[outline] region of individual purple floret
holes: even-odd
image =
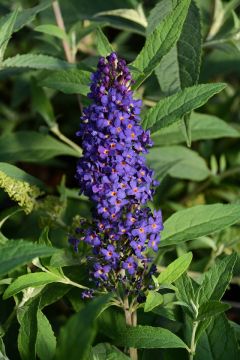
[[[145,204],[152,199],[154,188],[158,183],[153,179],[153,171],[147,167],[145,158],[142,154],[148,153],[147,147],[152,146],[149,131],[144,131],[140,124],[141,100],[135,100],[131,90],[132,78],[124,60],[119,58],[113,53],[105,58],[99,58],[97,71],[92,75],[89,98],[92,99],[92,104],[84,109],[80,129],[77,134],[80,138],[83,154],[78,163],[76,176],[80,186],[80,191],[90,198],[94,205],[94,219],[87,230],[84,225],[79,238],[93,248],[91,276],[100,288],[110,290],[117,289],[119,284],[129,291],[137,293],[146,286],[144,278],[148,271],[149,263],[149,250],[157,251],[160,240],[160,231],[163,229],[161,211],[151,211]],[[77,242],[72,239],[70,241],[76,248]]]

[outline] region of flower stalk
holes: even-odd
[[[129,308],[129,300],[126,296],[123,303],[125,316],[126,325],[129,326],[136,326],[137,324],[137,314],[136,310],[134,311],[133,312],[130,306]],[[134,360],[138,360],[138,356],[137,349],[130,347],[129,350],[129,354],[131,359]]]
[[[189,360],[193,360],[194,358],[194,357],[196,350],[196,333],[199,323],[198,321],[194,321],[193,324],[191,340],[191,342],[189,354]]]

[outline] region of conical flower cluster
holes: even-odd
[[[83,156],[79,161],[77,167],[77,178],[82,192],[91,199],[94,205],[94,219],[91,225],[87,230],[79,229],[80,235],[78,239],[70,239],[77,249],[78,241],[84,241],[93,248],[93,254],[89,259],[92,265],[91,276],[99,287],[109,290],[117,289],[120,284],[130,291],[137,293],[144,288],[146,275],[149,271],[149,258],[147,253],[150,248],[157,252],[162,226],[162,218],[160,210],[152,212],[145,204],[152,199],[154,188],[157,184],[153,179],[153,171],[147,167],[145,158],[143,154],[147,153],[147,147],[152,145],[149,131],[144,131],[140,124],[141,100],[133,100],[133,94],[131,90],[132,78],[124,60],[118,58],[116,54],[112,53],[106,58],[100,58],[97,71],[92,75],[91,90],[89,96],[93,101],[91,105],[84,109],[80,129],[77,134],[81,139],[81,143],[83,150]]]

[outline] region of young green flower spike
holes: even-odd
[[[86,230],[82,230],[79,238],[72,237],[70,241],[76,249],[79,242],[84,241],[92,247],[94,254],[87,259],[92,265],[90,272],[92,278],[98,287],[109,291],[116,290],[121,284],[127,292],[131,292],[137,295],[149,285],[148,265],[150,260],[147,255],[148,248],[157,251],[160,240],[160,231],[163,229],[161,211],[152,211],[148,208],[143,206],[153,197],[154,187],[158,184],[153,178],[153,171],[147,167],[145,157],[141,155],[147,153],[147,147],[152,145],[149,131],[144,131],[140,124],[141,100],[133,100],[133,94],[131,90],[132,78],[124,60],[118,58],[116,54],[112,53],[106,58],[100,58],[97,71],[92,75],[91,90],[89,97],[93,101],[91,105],[84,109],[80,129],[77,134],[81,139],[81,143],[83,150],[83,156],[78,163],[76,176],[79,182],[81,192],[88,196],[94,204],[94,219],[90,227]]]

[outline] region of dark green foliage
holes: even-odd
[[[137,0],[73,0],[63,1],[1,0],[0,6],[0,248],[0,360],[122,360],[135,359],[129,348],[138,348],[138,360],[238,360],[240,356],[240,325],[239,302],[240,268],[240,193],[239,186],[240,164],[240,92],[240,41],[240,0],[157,0],[141,2]],[[91,219],[91,202],[83,195],[79,195],[75,174],[76,163],[82,152],[81,145],[75,135],[78,130],[83,107],[89,104],[88,93],[91,73],[95,70],[99,56],[106,56],[113,50],[126,59],[135,80],[135,98],[142,98],[143,106],[141,117],[143,128],[151,130],[154,145],[147,156],[148,165],[154,169],[155,177],[161,181],[152,202],[147,205],[154,209],[162,208],[164,224],[159,251],[154,259],[157,268],[152,287],[143,294],[142,303],[129,302],[124,315],[123,304],[118,300],[125,294],[96,294],[96,299],[81,299],[82,291],[92,286],[87,269],[89,249],[82,241],[76,254],[68,243],[68,236],[76,236],[75,231],[81,219]],[[128,318],[128,305],[137,307],[137,320]]]

